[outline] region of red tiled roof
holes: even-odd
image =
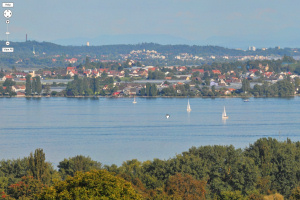
[[[105,72],[103,71],[107,72],[110,70],[107,68],[100,68],[99,71],[101,72]]]
[[[156,67],[152,67],[154,68],[148,68],[148,71],[155,71],[156,69]]]
[[[197,72],[204,73],[204,69],[192,69],[192,72]]]
[[[254,73],[259,70],[257,69],[250,69],[249,71],[253,73]]]
[[[265,72],[266,77],[267,76],[270,76],[274,73],[272,72]]]
[[[8,79],[11,79],[14,78],[10,75],[9,75],[4,76]]]
[[[71,71],[76,70],[76,67],[67,67],[67,71]]]
[[[213,70],[211,71],[215,74],[220,74],[222,73],[218,70]]]

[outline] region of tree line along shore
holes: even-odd
[[[66,68],[50,68],[46,70],[39,69],[37,72],[33,71],[28,73],[20,72],[15,68],[11,71],[0,70],[0,78],[4,81],[0,85],[0,96],[5,97],[39,97],[43,96],[78,97],[128,97],[132,96],[149,97],[182,97],[186,96],[193,97],[268,97],[289,97],[299,94],[300,82],[300,63],[289,56],[285,56],[280,60],[273,60],[238,62],[226,63],[228,62],[205,64],[198,66],[144,66],[140,63],[137,67],[132,60],[127,60],[122,63],[109,62],[105,63],[99,62],[90,62],[88,58],[77,66],[70,65]],[[64,83],[57,84],[53,78],[64,78]],[[58,86],[63,86],[58,92],[54,88]],[[41,82],[52,79],[53,83]]]

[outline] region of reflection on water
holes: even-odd
[[[222,122],[225,126],[226,125],[226,121],[227,119],[222,118]]]

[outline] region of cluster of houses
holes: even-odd
[[[263,66],[261,63],[257,69],[249,69],[245,74],[238,74],[234,71],[230,71],[223,73],[219,70],[211,70],[197,69],[185,66],[165,66],[164,70],[160,67],[149,66],[141,67],[133,67],[118,71],[107,68],[91,69],[86,69],[83,67],[79,71],[77,67],[68,67],[64,69],[59,69],[54,71],[46,70],[38,70],[38,72],[33,71],[23,72],[5,72],[2,78],[2,81],[9,79],[24,83],[25,85],[19,84],[11,89],[20,96],[24,95],[25,89],[26,74],[30,74],[32,77],[39,76],[43,79],[54,79],[58,77],[66,77],[70,78],[76,75],[79,77],[101,77],[104,73],[106,77],[120,78],[129,77],[140,77],[138,78],[145,81],[140,84],[130,83],[123,83],[125,82],[118,83],[118,88],[124,88],[118,91],[115,95],[122,93],[126,95],[136,95],[139,90],[144,87],[150,72],[160,71],[160,73],[164,73],[164,80],[161,80],[157,86],[158,90],[162,90],[162,89],[170,86],[163,83],[166,81],[171,82],[175,88],[179,84],[187,83],[190,84],[190,89],[194,87],[196,83],[202,83],[208,86],[215,86],[215,88],[227,88],[223,89],[224,95],[229,95],[235,90],[241,87],[242,80],[246,78],[253,80],[263,77],[266,80],[273,82],[284,79],[288,74],[292,79],[299,76],[288,72],[280,72],[282,73],[269,72],[269,65]]]
[[[252,60],[276,60],[281,59],[281,56],[263,56],[259,55],[251,56],[253,55],[237,56],[216,56],[218,55],[203,56],[195,55],[187,53],[180,53],[177,55],[169,57],[171,56],[167,54],[165,54],[165,55],[154,50],[148,50],[142,49],[144,50],[134,50],[132,51],[128,54],[120,54],[121,58],[126,60],[127,59],[133,59],[137,60],[144,59],[159,59],[164,60],[168,59],[173,58],[176,60],[186,61],[199,60],[203,60],[201,61],[208,60],[217,60],[215,59],[224,60],[237,60],[241,61]],[[242,51],[244,51],[240,49],[236,49]]]
[[[75,67],[67,67],[66,71],[66,75],[68,75],[72,77],[76,75],[77,75],[80,77],[84,76],[87,77],[100,77],[104,72],[107,76],[108,77],[115,77],[124,78],[125,76],[125,70],[118,71],[116,70],[111,70],[108,68],[103,68],[95,69],[97,68],[91,69],[87,69],[83,68],[83,70],[80,74],[80,71]],[[141,68],[137,67],[133,67],[128,69],[129,73],[128,76],[131,77],[143,77],[147,78],[148,76],[148,71],[155,71],[160,69],[157,67],[149,66],[147,67]]]
[[[168,57],[167,56],[162,54],[163,53],[158,53],[157,51],[153,50],[148,50],[142,49],[144,50],[134,50],[132,51],[128,54],[122,54],[120,55],[122,59],[132,59],[136,60],[145,59],[160,59],[164,60]]]

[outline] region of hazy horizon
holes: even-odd
[[[92,0],[85,2],[78,0],[69,1],[65,0],[54,0],[41,2],[37,0],[29,0],[18,2],[14,2],[13,15],[10,20],[10,41],[25,41],[25,35],[28,34],[28,40],[46,41],[64,45],[84,45],[89,41],[91,45],[124,44],[135,44],[143,42],[152,42],[162,44],[214,45],[230,48],[240,48],[245,49],[249,46],[254,46],[258,48],[279,46],[283,47],[300,47],[300,28],[297,24],[300,14],[297,10],[297,0],[291,0],[287,1],[273,0],[258,1],[260,0],[246,1],[230,0],[226,1],[218,0],[207,1],[187,0],[143,1],[133,0],[125,1],[117,0],[101,2],[97,0]],[[3,41],[6,37],[4,30],[1,34]],[[5,30],[7,24],[3,23],[1,28]]]

